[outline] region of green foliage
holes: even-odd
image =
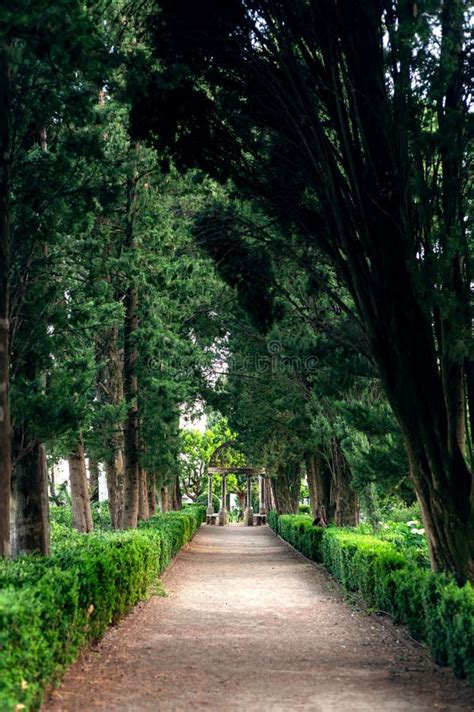
[[[230,429],[226,419],[219,415],[213,418],[213,414],[210,414],[210,423],[204,432],[197,429],[183,429],[180,434],[181,444],[180,465],[180,483],[183,491],[193,499],[202,493],[206,486],[207,468],[211,458],[214,454],[214,465],[229,467],[233,465],[240,466],[244,464],[243,456],[232,446],[238,435]],[[230,478],[228,484],[230,489],[231,483]]]
[[[136,603],[146,597],[150,587],[180,548],[188,542],[203,520],[205,512],[204,507],[194,506],[181,511],[154,516],[135,531],[101,532],[81,536],[56,520],[53,527],[54,553],[49,559],[35,556],[0,562],[0,708],[6,712],[18,709],[22,704],[28,709],[35,709],[39,706],[45,686],[57,680],[62,669],[74,660],[80,647],[103,634],[109,624],[123,615]]]
[[[269,524],[280,536],[309,558],[315,561],[321,561],[321,545],[324,529],[312,526],[312,517],[304,514],[298,515],[279,515],[274,511],[270,511],[267,516]]]
[[[110,514],[107,502],[93,502],[91,505],[94,527],[95,529],[106,530],[111,528],[110,518]],[[50,521],[52,525],[58,524],[67,527],[72,528],[72,508],[69,506],[50,506]]]
[[[299,507],[299,513],[302,514],[310,514],[311,512],[311,508],[309,504],[300,504]]]
[[[427,642],[434,658],[439,664],[451,666],[458,677],[466,677],[474,685],[474,588],[468,583],[461,588],[449,576],[431,573],[427,568],[416,565],[416,556],[407,556],[408,544],[401,548],[397,545],[398,539],[393,542],[370,535],[344,529],[312,527],[311,518],[304,515],[279,515],[273,511],[268,513],[268,524],[284,539],[312,560],[322,563],[335,578],[349,591],[361,595],[370,606],[391,614],[396,622],[406,624],[411,634],[419,640]],[[410,545],[416,550],[420,544],[416,541]]]
[[[382,523],[378,535],[383,539],[390,542],[410,560],[417,565],[428,568],[429,566],[429,557],[428,546],[424,528],[419,520],[414,519],[407,522],[391,521]]]
[[[207,508],[208,502],[208,496],[205,492],[196,499],[196,504],[199,504]],[[212,501],[214,512],[218,512],[220,505],[220,499],[214,492],[212,495]]]

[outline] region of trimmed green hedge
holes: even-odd
[[[110,624],[125,614],[135,604],[146,597],[151,586],[176,553],[193,535],[205,517],[205,508],[193,505],[182,511],[156,515],[135,530],[102,532],[81,535],[58,523],[54,525],[54,551],[52,557],[28,556],[14,561],[0,560],[0,710],[35,709],[40,705],[45,687],[59,678],[61,671],[74,660],[81,646],[102,635]]]
[[[428,644],[432,655],[438,664],[451,666],[458,677],[466,677],[474,685],[474,589],[469,583],[459,588],[452,578],[416,566],[390,542],[368,535],[331,527],[326,529],[312,526],[311,517],[304,515],[279,515],[275,512],[268,512],[268,523],[274,531],[309,558],[324,565],[333,576],[349,591],[361,594],[370,606],[390,614],[396,622],[406,624],[412,636]]]

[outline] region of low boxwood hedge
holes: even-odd
[[[75,659],[80,648],[88,642],[101,636],[109,625],[127,612],[135,604],[146,597],[151,585],[181,547],[188,542],[205,517],[205,507],[191,506],[182,511],[156,515],[135,530],[96,532],[82,536],[63,524],[54,523],[54,549],[52,557],[26,556],[14,561],[0,560],[0,710],[7,712],[11,710],[35,709],[40,705],[45,686],[58,679],[62,670]]]
[[[447,575],[435,574],[424,568],[418,567],[391,543],[373,536],[342,529],[313,527],[311,517],[304,515],[279,515],[274,511],[268,513],[268,522],[274,531],[309,558],[320,563],[349,591],[359,593],[370,606],[390,614],[396,622],[406,624],[412,636],[429,645],[432,655],[437,663],[451,666],[458,677],[466,677],[474,685],[474,589],[469,583],[462,587],[457,586],[453,579]]]

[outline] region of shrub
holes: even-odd
[[[299,514],[311,514],[311,509],[309,504],[300,504],[299,507]]]
[[[278,515],[275,511],[268,514],[269,525],[286,540],[311,559],[323,563],[328,570],[347,590],[362,595],[369,605],[391,614],[396,622],[406,624],[412,636],[429,644],[432,656],[439,664],[451,666],[458,677],[466,677],[474,685],[474,589],[469,583],[462,587],[457,586],[450,576],[432,573],[423,566],[417,565],[417,557],[406,555],[405,546],[400,546],[398,536],[406,534],[404,529],[396,529],[395,542],[355,531],[333,528],[322,529],[312,526],[310,517],[303,515]]]
[[[104,530],[111,529],[110,514],[107,502],[94,502],[91,505],[94,528]],[[71,528],[72,526],[72,510],[71,506],[65,505],[59,506],[55,505],[50,507],[50,521],[54,524],[61,524]]]
[[[32,710],[39,706],[45,687],[56,679],[64,667],[74,660],[80,647],[103,634],[109,624],[127,612],[133,605],[146,596],[150,586],[164,569],[172,556],[190,539],[204,518],[205,508],[194,506],[183,511],[156,515],[140,525],[138,530],[99,532],[82,535],[56,522],[53,528],[54,548],[52,557],[27,556],[15,561],[0,561],[0,710],[7,712],[18,709],[20,704]]]
[[[202,493],[204,494],[199,495],[196,500],[196,504],[203,505],[207,510],[208,502],[208,497],[207,493]],[[213,493],[212,498],[213,508],[215,513],[219,512],[220,506],[220,500],[217,495]]]

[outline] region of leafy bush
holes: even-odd
[[[94,528],[103,530],[111,529],[110,514],[107,502],[95,502],[91,504]],[[50,519],[52,523],[65,525],[70,528],[72,527],[72,510],[71,506],[63,505],[65,506],[50,506]]]
[[[421,513],[419,505],[416,502],[410,506],[402,506],[398,504],[397,506],[392,506],[389,510],[387,514],[387,518],[394,522],[402,522],[407,523],[413,520],[421,521]]]
[[[379,538],[389,541],[413,563],[424,568],[429,568],[429,559],[428,546],[424,529],[420,520],[409,520],[408,522],[390,521],[383,523],[378,534]]]
[[[53,524],[54,551],[52,557],[26,556],[14,561],[0,561],[0,710],[7,712],[21,708],[34,709],[39,706],[44,688],[57,678],[62,669],[74,660],[80,647],[103,634],[109,624],[127,612],[133,605],[146,596],[150,586],[169,563],[170,559],[192,536],[205,517],[205,508],[194,505],[183,511],[157,515],[140,525],[138,530],[98,532],[81,535],[57,521]]]
[[[204,494],[199,495],[196,500],[196,504],[199,504],[207,508],[208,502],[208,497],[207,493],[202,493]],[[216,513],[220,510],[220,500],[217,495],[213,493],[212,495],[212,499],[214,511]]]
[[[300,504],[299,507],[299,514],[311,514],[311,509],[309,504]]]
[[[410,552],[419,547],[421,551],[424,544],[400,545],[399,537],[421,536],[412,532],[414,522],[403,524],[404,529],[389,526],[389,533],[397,535],[391,540],[354,531],[334,528],[323,529],[312,526],[310,517],[303,515],[278,515],[275,511],[268,514],[269,525],[287,541],[312,560],[323,563],[328,570],[347,590],[361,594],[369,605],[392,615],[396,622],[406,624],[411,634],[419,640],[429,644],[433,657],[439,664],[451,666],[458,677],[466,677],[474,685],[474,589],[469,583],[459,588],[450,576],[431,573],[424,565],[417,565],[416,559]]]

